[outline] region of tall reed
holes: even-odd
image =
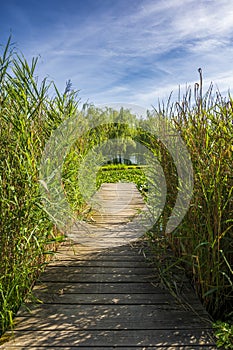
[[[170,120],[185,142],[191,157],[194,173],[194,189],[190,207],[181,224],[167,237],[178,259],[182,260],[204,305],[214,318],[232,317],[231,308],[233,297],[233,235],[233,195],[232,155],[233,149],[232,145],[233,135],[233,99],[223,99],[218,91],[214,94],[212,84],[206,93],[202,96],[202,74],[200,69],[200,83],[195,85],[193,94],[190,86],[182,100],[172,105],[168,116],[162,108],[156,113]],[[163,160],[167,183],[174,183],[175,172],[171,171],[172,167],[172,159],[163,152]],[[167,222],[169,214],[174,202],[169,198],[163,214],[163,220]]]
[[[1,218],[0,237],[0,333],[4,331],[8,325],[12,325],[13,316],[22,302],[24,295],[30,288],[46,260],[46,256],[50,253],[51,248],[50,244],[58,239],[56,229],[43,210],[41,203],[38,179],[38,172],[41,156],[45,143],[52,131],[56,128],[66,115],[73,113],[76,107],[72,100],[73,96],[56,94],[54,98],[49,98],[48,93],[50,86],[46,79],[39,83],[36,74],[37,59],[33,58],[30,64],[26,59],[15,51],[11,44],[10,37],[0,56],[0,188],[0,214]]]

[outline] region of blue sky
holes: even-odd
[[[156,0],[41,0],[8,0],[1,3],[0,43],[4,44],[11,32],[13,41],[28,59],[40,55],[37,72],[40,78],[47,76],[49,80],[54,80],[60,91],[64,91],[66,81],[71,79],[74,89],[80,90],[80,97],[83,103],[87,101],[97,104],[108,104],[113,102],[136,104],[146,108],[156,105],[158,98],[165,101],[172,90],[175,98],[178,94],[178,87],[185,89],[186,84],[191,85],[198,81],[198,67],[203,68],[204,86],[208,87],[211,81],[225,94],[233,88],[233,0]]]

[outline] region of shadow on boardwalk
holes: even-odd
[[[60,249],[57,255],[57,259],[48,266],[34,289],[34,293],[43,303],[29,303],[21,308],[16,320],[16,328],[13,339],[3,345],[1,349],[27,349],[54,348],[73,349],[77,348],[86,349],[208,349],[216,349],[211,334],[211,324],[207,314],[189,286],[188,281],[183,286],[183,300],[189,302],[181,304],[166,290],[160,287],[157,273],[153,266],[145,257],[149,258],[150,254],[145,245],[141,243],[109,249],[90,254],[80,254],[80,246],[76,244],[72,246],[67,242]]]
[[[111,232],[106,225],[104,233],[109,232],[108,248],[101,248],[103,241],[98,248],[94,248],[94,244],[85,245],[68,240],[61,245],[53,260],[42,274],[33,291],[34,295],[39,300],[33,302],[28,299],[25,305],[21,307],[15,320],[15,328],[14,333],[8,332],[3,336],[1,349],[51,349],[97,349],[101,350],[114,349],[122,350],[171,349],[203,349],[207,350],[216,348],[212,335],[211,323],[208,315],[194,293],[188,281],[183,281],[181,293],[182,302],[174,297],[160,285],[160,278],[152,262],[151,255],[147,242],[139,239],[133,243],[113,247],[116,236],[111,243]],[[101,220],[101,237],[103,234],[103,214]],[[128,225],[124,225],[125,233]],[[96,232],[96,240],[99,232]]]

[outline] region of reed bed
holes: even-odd
[[[72,104],[72,97],[56,94],[54,98],[48,98],[48,92],[51,85],[44,79],[40,84],[36,76],[37,59],[33,59],[30,65],[23,56],[18,54],[11,43],[10,37],[0,57],[0,200],[0,213],[1,217],[0,236],[0,335],[9,326],[13,326],[13,317],[21,304],[25,295],[30,289],[54,248],[54,244],[59,241],[61,236],[42,208],[38,179],[38,171],[42,152],[46,141],[49,137],[53,129],[57,127],[62,120],[64,113]]]
[[[166,234],[166,225],[174,203],[174,198],[172,194],[177,193],[173,186],[177,187],[177,177],[171,157],[162,147],[160,151],[167,183],[169,184],[167,201],[164,211],[160,220],[162,224],[164,236],[176,255],[177,263],[183,266],[190,277],[197,292],[205,306],[214,319],[224,319],[232,322],[233,280],[233,177],[232,171],[233,149],[232,143],[233,137],[233,101],[231,97],[223,98],[218,90],[214,92],[212,84],[204,95],[202,95],[202,73],[200,69],[200,83],[195,85],[194,90],[190,87],[181,101],[165,107],[161,105],[155,115],[165,118],[169,117],[170,121],[184,141],[191,157],[194,174],[194,188],[190,206],[182,222],[172,233]],[[158,233],[161,226],[158,226],[156,232]]]
[[[79,114],[81,128],[86,122],[88,131],[80,137],[70,150],[65,159],[62,173],[65,193],[77,215],[81,215],[86,206],[77,185],[80,164],[91,148],[109,139],[120,137],[123,141],[131,139],[130,147],[134,148],[136,142],[146,145],[160,161],[166,178],[167,192],[165,207],[157,223],[149,234],[153,245],[161,238],[165,250],[168,244],[176,258],[175,264],[181,266],[189,276],[202,301],[214,319],[232,320],[233,272],[233,242],[232,238],[233,224],[232,206],[233,178],[232,174],[233,98],[224,99],[211,88],[204,95],[202,91],[202,76],[200,71],[200,85],[188,89],[182,100],[165,107],[161,105],[158,111],[148,113],[146,119],[139,120],[128,111],[101,110],[92,106],[84,105],[83,110],[78,112],[79,99],[68,81],[64,94],[60,93],[54,84],[45,79],[40,82],[36,76],[37,59],[33,59],[29,65],[24,57],[15,51],[9,40],[0,57],[0,205],[1,215],[0,240],[0,333],[13,324],[13,318],[24,298],[53,251],[55,243],[63,238],[49,218],[42,205],[38,179],[40,161],[45,145],[51,134],[65,119]],[[180,225],[171,233],[166,233],[166,226],[172,211],[180,186],[173,158],[162,142],[150,133],[159,118],[168,119],[185,143],[191,157],[194,173],[194,187],[190,206]],[[102,125],[92,128],[93,119],[101,121]],[[51,87],[54,91],[54,98],[49,95]],[[141,180],[143,170],[137,170]],[[143,177],[143,188],[147,185]],[[166,266],[164,270],[168,271],[170,267]],[[108,176],[106,171],[101,176]],[[155,191],[160,188],[155,184]]]

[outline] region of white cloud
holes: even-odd
[[[207,82],[215,81],[226,90],[233,85],[232,66],[233,8],[229,0],[203,0],[198,2],[194,0],[174,0],[160,1],[144,0],[135,4],[134,8],[129,8],[121,15],[116,15],[111,8],[103,9],[101,15],[89,14],[89,18],[80,23],[78,16],[70,22],[69,28],[59,21],[47,37],[42,37],[34,44],[31,40],[28,51],[32,54],[41,54],[40,73],[52,77],[59,87],[64,87],[66,79],[71,79],[75,87],[81,90],[81,97],[88,98],[95,103],[104,103],[108,101],[127,101],[132,103],[139,102],[144,106],[153,104],[158,97],[163,98],[168,96],[172,90],[177,91],[180,84],[192,84],[198,76],[197,71],[199,67],[203,67],[204,77]],[[61,14],[62,17],[70,14]]]

